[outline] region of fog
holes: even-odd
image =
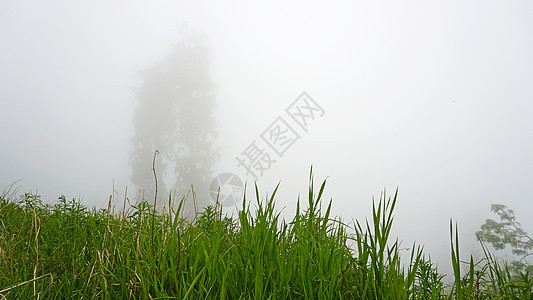
[[[203,31],[210,52],[209,75],[214,85],[213,122],[217,138],[212,146],[219,152],[211,174],[232,173],[248,184],[249,192],[256,181],[262,194],[271,193],[280,181],[276,205],[287,218],[293,215],[299,193],[305,200],[311,164],[317,186],[327,177],[325,200],[333,199],[332,213],[348,221],[370,217],[373,196],[377,200],[385,188],[388,196],[399,190],[393,235],[403,240],[406,248],[416,240],[444,271],[450,270],[449,220],[458,221],[463,255],[480,252],[474,233],[490,214],[491,203],[502,203],[513,209],[527,231],[533,231],[531,218],[533,175],[533,3],[526,1],[449,1],[438,3],[411,1],[378,3],[358,1],[335,2],[279,1],[257,4],[241,1],[123,1],[92,1],[85,4],[69,1],[5,1],[0,4],[0,129],[1,135],[0,190],[18,179],[18,193],[39,193],[47,203],[55,201],[59,195],[79,199],[87,206],[106,207],[114,187],[116,198],[123,198],[127,186],[129,199],[134,200],[137,188],[131,180],[130,154],[135,133],[134,118],[139,102],[136,92],[143,84],[141,72],[163,61],[184,39],[183,29]],[[274,161],[254,177],[238,160],[254,142]],[[266,141],[270,129],[282,124],[289,127],[292,138],[287,138],[277,153]],[[309,103],[305,127],[293,111],[303,103]],[[174,186],[171,168],[162,180],[168,192]],[[145,171],[151,180],[152,148]],[[196,189],[206,192],[210,188],[204,185]]]

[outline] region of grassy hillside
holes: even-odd
[[[332,203],[322,203],[321,196],[326,183],[315,189],[311,173],[308,200],[300,202],[292,220],[281,220],[275,208],[275,191],[269,199],[261,199],[256,186],[256,198],[251,205],[246,198],[236,219],[223,216],[218,207],[209,207],[191,222],[179,217],[179,204],[174,205],[175,209],[155,214],[147,203],[142,203],[126,213],[103,210],[90,210],[74,200],[69,201],[62,196],[55,205],[44,204],[38,195],[27,194],[16,200],[3,198],[0,203],[0,299],[112,298],[133,299],[169,298],[208,299],[510,299],[533,299],[533,283],[531,273],[513,276],[506,266],[499,265],[487,250],[483,260],[479,262],[460,257],[457,229],[450,221],[451,257],[455,274],[454,283],[449,287],[419,246],[413,245],[408,266],[400,263],[399,241],[389,239],[397,196],[382,199],[374,205],[371,222],[348,226],[329,214]]]

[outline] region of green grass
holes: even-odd
[[[255,185],[256,198],[250,210],[250,201],[245,199],[237,218],[224,217],[218,207],[209,207],[191,222],[179,217],[180,206],[154,214],[150,205],[142,203],[125,213],[114,213],[112,209],[90,210],[74,200],[68,201],[62,196],[55,205],[44,204],[38,195],[26,194],[16,201],[2,198],[0,204],[0,299],[113,298],[129,299],[398,299],[533,299],[533,281],[531,273],[513,275],[506,264],[501,265],[484,246],[485,258],[476,263],[471,256],[467,264],[461,261],[457,228],[450,220],[451,261],[454,272],[454,282],[447,286],[444,277],[416,244],[412,246],[408,264],[401,264],[399,240],[390,238],[397,192],[391,197],[382,196],[379,202],[373,204],[372,219],[363,223],[355,221],[350,225],[330,215],[332,202],[322,203],[325,180],[316,192],[311,172],[307,201],[298,203],[293,219],[289,221],[282,219],[275,207],[276,189],[269,198],[262,199]],[[171,198],[167,207],[174,206]]]

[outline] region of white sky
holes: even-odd
[[[458,221],[465,254],[475,251],[474,233],[490,214],[490,203],[503,203],[513,209],[528,231],[533,233],[533,221],[528,221],[532,201],[533,161],[533,3],[529,1],[449,1],[437,3],[425,1],[389,1],[380,4],[368,1],[324,2],[302,1],[272,1],[262,4],[240,1],[92,1],[85,4],[71,1],[5,1],[0,4],[0,136],[2,143],[0,159],[0,189],[21,178],[20,192],[37,191],[48,201],[55,201],[60,194],[83,199],[86,205],[106,206],[113,180],[121,198],[127,185],[130,189],[128,160],[129,140],[133,133],[133,113],[136,101],[131,90],[139,81],[136,71],[164,58],[171,45],[179,40],[179,23],[202,28],[209,37],[213,54],[212,74],[217,87],[217,118],[223,152],[216,172],[232,172],[249,181],[235,159],[305,90],[326,111],[324,116],[313,121],[308,130],[259,180],[260,191],[270,192],[281,179],[278,208],[286,207],[285,215],[292,216],[298,192],[305,197],[310,164],[314,165],[316,186],[327,176],[326,199],[333,198],[333,213],[346,219],[371,217],[371,202],[385,187],[390,195],[399,187],[394,233],[408,246],[416,239],[445,271],[449,266],[449,218]]]

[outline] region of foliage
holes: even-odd
[[[139,190],[145,191],[146,199],[152,200],[154,181],[151,158],[155,150],[159,150],[162,159],[157,161],[156,168],[162,179],[159,183],[159,191],[177,191],[179,196],[186,194],[191,184],[195,186],[200,200],[207,199],[207,189],[212,176],[211,168],[217,158],[217,150],[213,144],[216,136],[214,112],[215,98],[215,88],[209,72],[211,57],[206,37],[201,32],[183,27],[181,32],[183,37],[172,49],[164,60],[141,71],[140,75],[142,82],[136,91],[136,97],[138,101],[134,117],[135,134],[131,140],[130,165],[132,169],[131,180]],[[171,186],[164,185],[170,182]]]
[[[476,232],[480,239],[491,244],[496,250],[503,250],[508,246],[512,249],[512,253],[520,257],[520,260],[512,262],[512,268],[515,272],[524,271],[526,267],[526,258],[531,255],[533,255],[533,239],[526,231],[522,229],[521,225],[515,218],[514,211],[501,204],[493,204],[490,209],[499,216],[500,222],[492,219],[487,219],[481,227],[481,231]]]
[[[397,196],[386,198],[384,192],[379,202],[373,204],[372,218],[364,223],[356,221],[352,227],[330,216],[332,202],[322,203],[325,180],[316,193],[311,172],[308,197],[304,209],[299,200],[293,219],[286,222],[275,209],[276,188],[270,197],[261,200],[259,189],[255,186],[256,199],[251,203],[245,198],[236,219],[224,216],[218,207],[209,207],[191,222],[180,217],[181,201],[177,210],[164,208],[161,213],[154,213],[149,204],[145,202],[134,205],[132,211],[117,213],[108,209],[90,210],[74,200],[68,201],[62,195],[54,205],[44,204],[38,195],[26,194],[16,201],[0,197],[0,299],[56,298],[137,299],[167,298],[172,299],[533,299],[533,282],[529,269],[517,276],[511,276],[507,265],[498,264],[484,246],[485,258],[476,264],[472,258],[466,263],[460,260],[457,227],[450,226],[452,264],[454,268],[454,283],[449,287],[430,259],[425,258],[420,247],[413,246],[407,266],[401,264],[398,238],[391,242],[390,235]],[[466,264],[466,274],[460,270]],[[173,207],[171,197],[168,206]]]

